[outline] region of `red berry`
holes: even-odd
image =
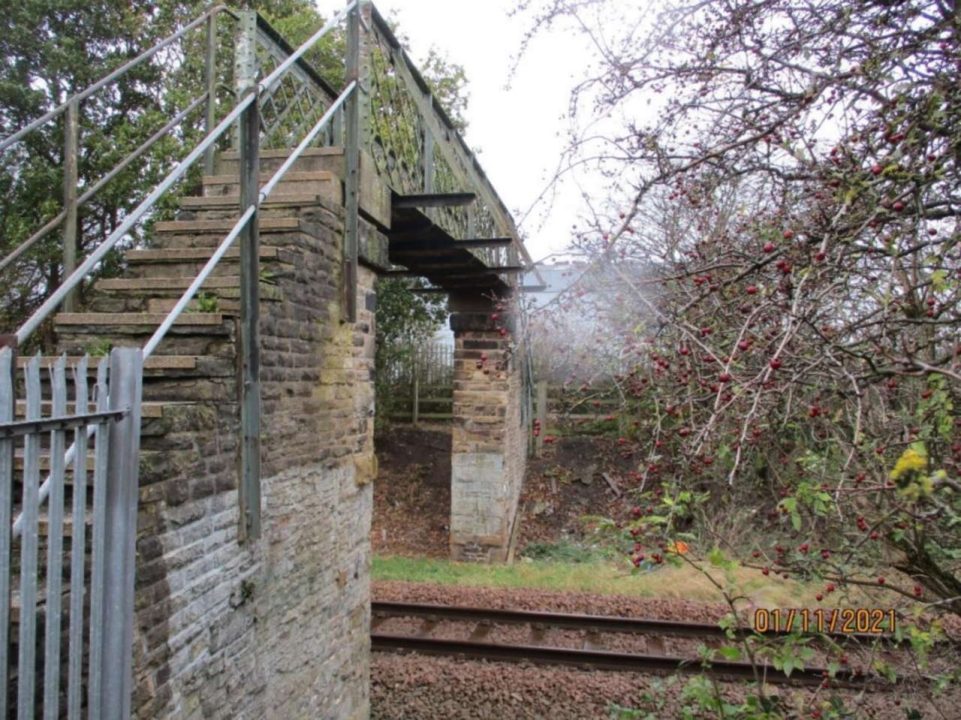
[[[885,583],[885,578],[883,577],[878,577],[877,579],[877,583],[880,585],[884,585]]]
[[[835,589],[835,585],[832,583],[828,583],[825,589],[827,593],[832,593]]]
[[[819,594],[816,594],[816,599],[817,601],[821,601],[823,600],[823,596],[821,593],[817,593]]]
[[[755,558],[759,558],[761,554],[760,551],[756,551],[756,550],[752,552],[752,557]]]
[[[822,548],[821,553],[822,558],[826,560],[830,558],[831,554],[829,549],[823,549]]]
[[[770,361],[769,365],[770,365],[771,369],[776,370],[782,368],[782,362],[779,358],[775,358]]]
[[[883,167],[879,164],[874,164],[871,169],[872,174],[876,175],[880,175],[883,171]]]
[[[825,260],[826,258],[826,253],[820,251],[815,254],[815,259],[817,262],[821,262]]]
[[[749,285],[751,286],[747,286],[745,290],[747,294],[752,295],[756,294],[758,292],[758,288],[753,285]]]
[[[762,570],[762,574],[766,576],[768,576],[770,572],[770,570],[768,567],[764,567]]]
[[[895,201],[892,205],[892,209],[896,212],[900,212],[904,210],[905,204],[901,201]]]
[[[923,595],[923,588],[919,585],[915,585],[913,589],[914,595],[919,598]]]
[[[766,253],[770,253],[775,251],[776,247],[772,242],[768,242],[763,245],[763,251]]]
[[[732,380],[732,376],[728,373],[725,372],[720,374],[718,378],[720,382],[725,383],[729,382]]]
[[[789,239],[793,238],[794,234],[793,230],[789,229],[787,229],[783,231],[783,235],[784,239]]]

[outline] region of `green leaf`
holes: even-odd
[[[721,646],[718,650],[721,656],[728,660],[734,661],[740,659],[742,652],[738,647],[732,646]]]

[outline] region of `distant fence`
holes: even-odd
[[[535,453],[540,454],[545,436],[554,434],[575,435],[592,435],[624,430],[625,417],[622,411],[625,404],[615,386],[610,384],[573,386],[551,385],[544,379],[534,384],[534,411],[539,430],[534,442]]]
[[[453,393],[453,346],[438,342],[410,345],[405,352],[399,353],[384,370],[383,384],[386,388],[384,400],[389,420],[408,421],[416,424],[421,421],[449,422],[452,417]]]

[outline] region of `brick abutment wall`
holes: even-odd
[[[144,442],[164,452],[144,455],[139,523],[135,642],[135,716],[141,718],[367,718],[369,711],[369,532],[376,461],[373,452],[374,272],[360,267],[356,324],[342,323],[340,262],[343,227],[343,208],[323,204],[291,213],[299,219],[296,230],[262,237],[262,242],[283,249],[280,261],[271,267],[261,312],[263,417],[262,538],[245,544],[239,537],[237,441],[239,418],[233,377],[197,395],[211,394],[209,401],[172,408]],[[365,241],[387,241],[365,226]]]
[[[522,424],[521,353],[516,343],[511,314],[493,311],[505,303],[493,303],[483,311],[456,311],[457,303],[452,297],[451,327],[455,332],[454,365],[450,546],[452,559],[485,562],[504,561],[507,556],[526,464],[527,432]]]

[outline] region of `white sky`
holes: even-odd
[[[540,193],[556,167],[568,126],[563,117],[571,87],[582,71],[584,54],[576,50],[581,40],[557,33],[539,36],[530,47],[508,89],[512,59],[518,52],[528,21],[507,16],[516,3],[510,0],[378,0],[377,7],[385,17],[398,21],[400,31],[409,38],[412,58],[420,66],[432,45],[447,59],[464,67],[469,83],[468,129],[466,138],[498,193],[518,222]],[[569,230],[575,219],[578,194],[570,188],[554,202],[553,209],[544,224],[536,211],[521,226],[529,252],[535,260],[564,249],[569,242]],[[347,3],[336,0],[314,0],[319,10],[328,18]]]

